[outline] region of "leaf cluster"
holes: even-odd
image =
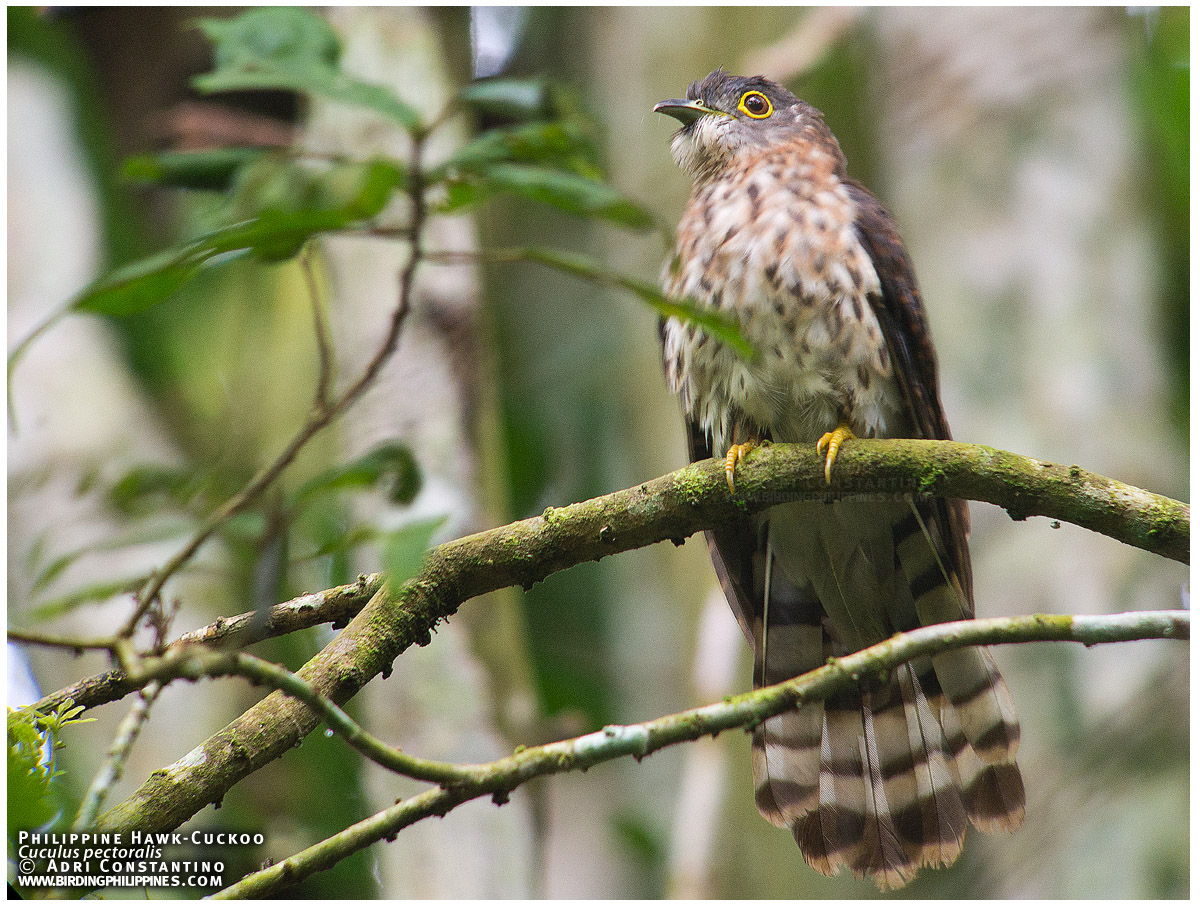
[[[75,705],[68,699],[50,713],[40,715],[31,708],[9,709],[7,716],[8,829],[11,843],[15,831],[41,828],[55,820],[61,812],[61,801],[55,782],[62,772],[55,767],[54,752],[63,746],[59,736],[67,726],[93,721],[79,716],[85,707]]]
[[[497,79],[465,85],[441,112],[418,111],[386,87],[356,79],[339,68],[341,49],[336,33],[315,12],[297,8],[259,8],[227,20],[201,20],[197,24],[214,45],[215,70],[194,79],[194,88],[205,94],[252,90],[285,90],[367,110],[418,139],[460,114],[491,123],[447,160],[423,170],[420,189],[434,199],[434,210],[453,211],[476,206],[497,196],[518,196],[574,214],[642,231],[654,225],[649,212],[602,180],[588,122],[569,92],[540,79]],[[212,229],[179,245],[114,270],[85,289],[72,303],[74,310],[129,316],[165,300],[201,269],[248,254],[268,263],[293,259],[313,237],[339,231],[361,231],[403,236],[408,226],[380,220],[395,198],[417,190],[405,162],[387,157],[347,160],[310,155],[296,149],[225,148],[140,155],[125,163],[128,179],[179,189],[220,194]]]

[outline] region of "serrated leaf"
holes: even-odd
[[[541,119],[553,114],[553,93],[544,79],[516,79],[502,78],[471,82],[462,88],[457,97],[460,102],[476,110],[498,117],[509,119]]]
[[[606,184],[569,173],[532,166],[512,163],[501,163],[479,169],[478,178],[483,184],[552,206],[577,215],[603,218],[633,229],[643,230],[653,227],[654,221],[647,211]]]
[[[124,164],[124,174],[128,179],[179,188],[206,190],[225,190],[229,188],[238,170],[270,153],[266,150],[253,148],[227,148],[192,152],[168,152],[137,156],[127,159]]]
[[[446,520],[446,515],[414,522],[388,534],[385,539],[384,548],[384,566],[388,576],[388,580],[393,590],[398,590],[420,570],[435,533]]]
[[[59,811],[58,799],[52,785],[54,777],[46,757],[46,735],[36,726],[31,710],[14,710],[10,708],[7,715],[7,770],[8,826],[11,841],[16,830],[35,830],[52,820]]]
[[[336,33],[317,15],[306,9],[283,7],[264,7],[250,10],[231,20],[203,20],[197,24],[214,43],[216,68],[213,72],[195,77],[192,82],[198,90],[208,93],[241,90],[284,90],[319,95],[337,101],[374,110],[393,120],[410,132],[421,128],[421,118],[417,111],[383,86],[357,80],[339,69],[340,45]]]

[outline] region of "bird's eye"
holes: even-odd
[[[751,91],[744,94],[739,101],[738,109],[754,119],[762,119],[770,116],[774,109],[770,101],[763,93],[756,91]]]

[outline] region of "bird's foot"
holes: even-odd
[[[815,446],[818,455],[825,454],[826,448],[825,476],[827,484],[831,484],[831,471],[841,445],[847,440],[856,438],[845,420],[841,420],[835,429],[822,435]]]
[[[728,487],[732,494],[735,489],[735,482],[734,478],[737,465],[755,448],[764,443],[761,439],[752,439],[744,443],[732,445],[729,449],[725,461],[725,470]]]

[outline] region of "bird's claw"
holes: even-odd
[[[815,446],[818,455],[825,454],[826,448],[825,475],[827,485],[831,485],[831,471],[841,445],[847,440],[856,438],[846,422],[842,420],[835,429],[822,435]]]
[[[725,470],[728,487],[732,494],[735,489],[735,482],[734,478],[737,465],[755,448],[762,443],[757,440],[752,440],[744,443],[732,445],[729,449],[725,461]]]

